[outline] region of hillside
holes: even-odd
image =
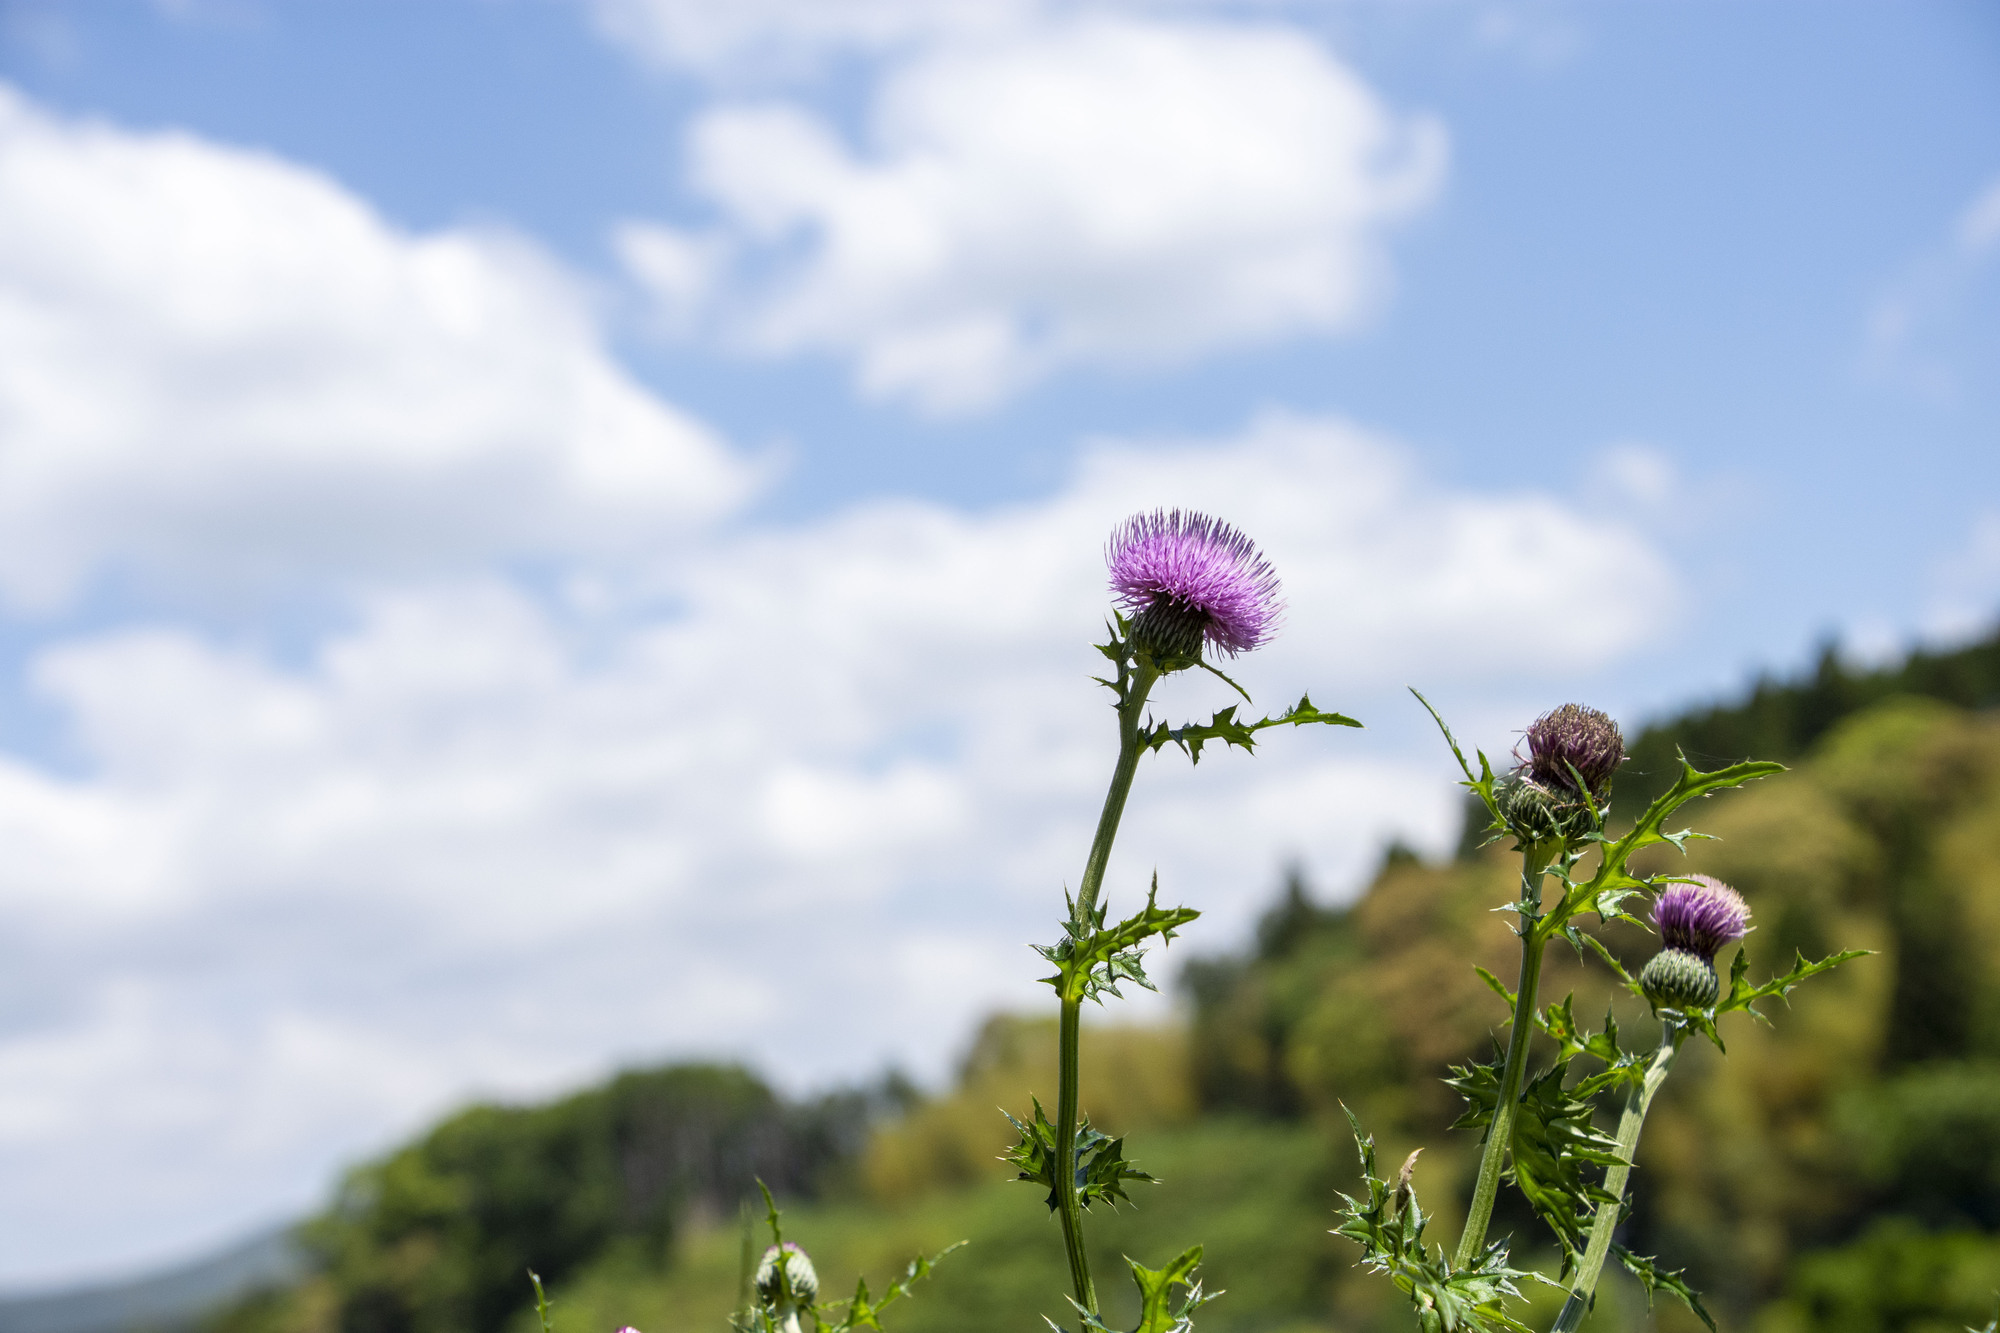
[[[1727,1062],[1692,1047],[1648,1124],[1630,1242],[1688,1270],[1728,1329],[1869,1333],[1983,1323],[2000,1286],[2000,738],[2000,636],[1873,673],[1849,671],[1830,653],[1809,676],[1653,726],[1638,737],[1616,808],[1633,809],[1677,746],[1706,764],[1752,752],[1795,760],[1796,771],[1688,812],[1720,841],[1692,844],[1690,864],[1738,884],[1757,910],[1752,969],[1846,945],[1880,951],[1810,989],[1768,1029],[1734,1019]],[[1059,1308],[1060,1247],[1048,1216],[993,1160],[1010,1137],[995,1105],[1019,1110],[1051,1084],[1053,1033],[1039,1021],[996,1019],[976,1038],[952,1094],[920,1102],[888,1092],[790,1108],[742,1070],[674,1069],[634,1075],[547,1108],[474,1108],[350,1180],[334,1206],[300,1233],[319,1266],[309,1280],[237,1305],[214,1321],[217,1333],[528,1333],[526,1266],[552,1278],[560,1330],[720,1328],[737,1290],[741,1246],[731,1211],[754,1173],[787,1193],[790,1234],[811,1248],[830,1290],[863,1270],[878,1288],[912,1254],[972,1240],[890,1324],[909,1333],[1033,1328]],[[1251,949],[1186,965],[1187,1028],[1088,1032],[1086,1105],[1165,1181],[1094,1231],[1108,1273],[1122,1252],[1155,1262],[1197,1238],[1209,1244],[1208,1277],[1230,1294],[1203,1312],[1204,1331],[1403,1328],[1406,1320],[1328,1232],[1335,1189],[1351,1187],[1353,1154],[1337,1105],[1355,1107],[1393,1160],[1421,1141],[1426,1197],[1448,1228],[1473,1144],[1444,1130],[1458,1106],[1438,1077],[1447,1062],[1483,1052],[1499,1005],[1468,967],[1511,968],[1512,937],[1490,908],[1509,899],[1513,870],[1498,851],[1470,852],[1439,866],[1393,850],[1365,894],[1345,910],[1318,906],[1304,884],[1285,885]],[[1613,998],[1607,972],[1555,951],[1544,993],[1598,1013]],[[1592,1327],[1636,1326],[1640,1303],[1614,1289]],[[1512,1215],[1502,1225],[1532,1245],[1537,1222]],[[1635,931],[1610,940],[1632,958],[1649,947]],[[1699,1327],[1677,1309],[1659,1311],[1667,1330]],[[1651,1021],[1620,997],[1621,1024]]]

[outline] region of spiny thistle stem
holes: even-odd
[[[1076,1137],[1079,1118],[1080,991],[1062,995],[1059,1034],[1059,1080],[1056,1134],[1059,1214],[1077,1302],[1093,1314],[1098,1308],[1082,1234],[1082,1216],[1076,1188]],[[1121,674],[1122,693],[1118,709],[1120,751],[1078,891],[1077,916],[1087,922],[1094,908],[1142,750],[1140,730],[1145,700],[1160,673],[1142,656]]]
[[[1671,1020],[1664,1026],[1662,1040],[1641,1082],[1630,1087],[1616,1138],[1619,1163],[1606,1169],[1604,1188],[1617,1201],[1600,1203],[1594,1219],[1586,1251],[1572,1283],[1570,1294],[1552,1329],[1552,1333],[1576,1333],[1587,1314],[1616,1229],[1639,1138],[1651,1102],[1668,1073],[1685,1031]]]
[[[1539,979],[1546,939],[1539,928],[1541,883],[1549,858],[1545,851],[1531,844],[1523,853],[1521,926],[1522,953],[1508,1049],[1493,1115],[1489,1124],[1466,1222],[1452,1263],[1461,1269],[1473,1264],[1484,1244],[1508,1151],[1533,1028]]]

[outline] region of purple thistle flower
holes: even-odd
[[[1528,728],[1525,737],[1530,756],[1517,766],[1545,789],[1582,795],[1576,784],[1580,774],[1592,797],[1600,802],[1607,793],[1617,768],[1626,758],[1621,731],[1614,720],[1599,710],[1571,702],[1545,713]]]
[[[1277,575],[1247,536],[1221,521],[1199,513],[1175,509],[1131,516],[1113,532],[1107,549],[1110,583],[1119,605],[1134,618],[1134,637],[1170,670],[1197,661],[1204,642],[1231,656],[1257,648],[1274,637],[1282,608]]]
[[[1673,883],[1660,893],[1653,908],[1653,919],[1660,932],[1664,948],[1691,953],[1711,964],[1717,951],[1726,943],[1742,938],[1747,932],[1750,909],[1738,891],[1709,876],[1695,874],[1693,883]]]

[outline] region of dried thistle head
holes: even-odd
[[[1522,760],[1516,748],[1517,770],[1546,790],[1568,794],[1572,799],[1587,794],[1600,805],[1608,794],[1616,771],[1626,758],[1622,734],[1616,722],[1602,711],[1575,703],[1567,703],[1540,716],[1527,730],[1524,737],[1529,756]]]

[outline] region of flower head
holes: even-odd
[[[1717,951],[1726,943],[1742,938],[1747,932],[1750,910],[1738,891],[1707,875],[1694,875],[1691,883],[1673,883],[1660,893],[1654,905],[1653,919],[1660,932],[1664,947],[1693,954],[1711,963]]]
[[[1177,510],[1134,515],[1114,530],[1107,549],[1110,583],[1120,606],[1134,617],[1134,638],[1169,670],[1197,662],[1204,643],[1232,656],[1261,646],[1274,636],[1282,607],[1278,577],[1250,539],[1226,523],[1202,514]]]
[[[1599,710],[1571,702],[1545,713],[1528,728],[1525,737],[1530,755],[1517,766],[1543,788],[1583,796],[1585,788],[1598,803],[1608,794],[1613,776],[1626,757],[1621,731],[1614,720]],[[1577,787],[1580,774],[1584,788]]]
[[[755,1272],[754,1285],[759,1298],[768,1305],[810,1304],[816,1299],[819,1285],[815,1269],[805,1251],[794,1242],[786,1242],[781,1246],[773,1245],[766,1250]],[[782,1259],[782,1280],[779,1274]]]

